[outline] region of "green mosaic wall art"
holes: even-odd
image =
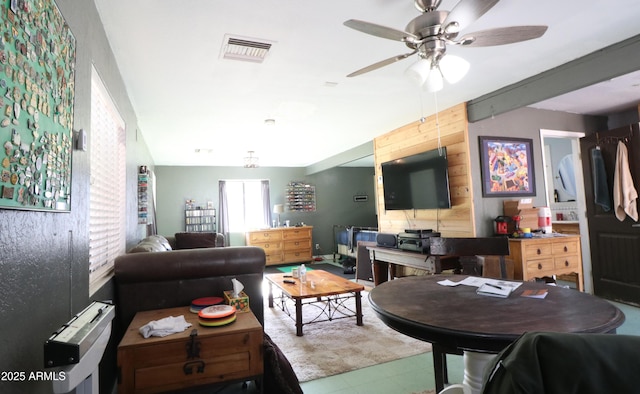
[[[71,167],[73,143],[73,112],[76,45],[74,37],[57,6],[53,0],[3,0],[0,9],[0,143],[2,147],[0,151],[0,209],[21,209],[69,212],[71,203]]]

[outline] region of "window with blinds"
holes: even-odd
[[[126,143],[125,124],[97,72],[93,68],[91,91],[91,130],[89,134],[90,174],[89,250],[90,258],[89,290],[91,295],[102,286],[112,275],[114,258],[125,252],[125,243],[126,221],[125,210],[126,188]]]

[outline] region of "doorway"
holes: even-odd
[[[581,163],[580,138],[584,137],[586,133],[568,131],[541,129],[540,134],[542,153],[546,205],[550,207],[552,211],[553,226],[559,227],[571,224],[577,224],[578,233],[581,234],[581,247],[584,287],[585,292],[593,293],[593,284],[588,223],[586,216],[586,203],[583,172]]]

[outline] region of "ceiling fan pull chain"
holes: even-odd
[[[421,116],[420,119],[420,123],[424,124],[426,120],[424,109],[424,103],[423,94],[421,89],[419,89],[418,92],[419,92],[420,104],[420,112]]]
[[[443,154],[441,142],[440,130],[439,119],[438,113],[439,113],[438,103],[437,96],[437,92],[434,92],[435,106],[436,111],[435,114],[436,119],[437,137],[437,146],[439,155],[442,156]]]

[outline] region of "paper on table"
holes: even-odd
[[[503,298],[507,298],[513,290],[513,288],[506,286],[499,286],[493,285],[489,283],[485,283],[479,287],[476,292],[480,295],[491,296]]]
[[[452,287],[457,286],[461,284],[461,282],[455,282],[448,279],[444,280],[443,280],[436,282],[441,285],[446,286]]]
[[[474,277],[470,276],[459,282],[461,284],[469,286],[480,287],[486,284],[490,284],[495,286],[504,287],[510,288],[512,291],[518,288],[522,283],[518,282],[495,279],[480,277]]]
[[[449,279],[446,279],[436,282],[442,286],[453,287],[462,285],[478,287],[477,294],[506,297],[513,291],[519,287],[522,283],[488,278],[470,276],[460,281],[456,282]]]

